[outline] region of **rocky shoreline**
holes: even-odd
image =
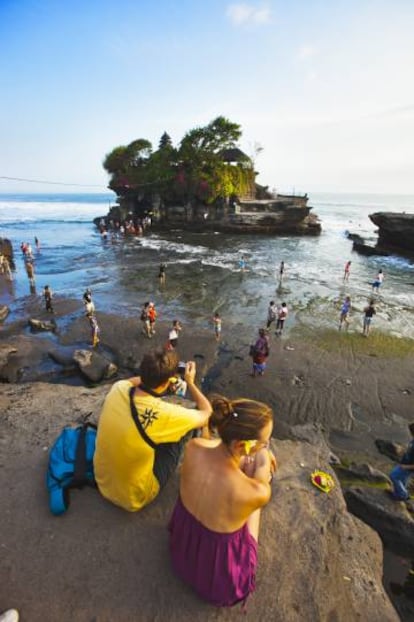
[[[338,619],[399,620],[382,586],[382,547],[377,534],[347,512],[346,508],[376,529],[389,550],[414,556],[414,520],[403,504],[393,502],[386,493],[393,454],[378,452],[378,440],[392,440],[403,445],[407,442],[407,422],[412,420],[414,388],[413,374],[414,350],[401,355],[378,354],[374,335],[359,352],[352,335],[341,336],[340,347],[326,348],[329,335],[311,340],[293,331],[287,339],[272,338],[268,369],[264,377],[250,378],[249,344],[238,333],[225,335],[218,347],[211,332],[185,326],[178,345],[181,359],[197,361],[198,380],[207,392],[220,392],[231,397],[243,395],[268,402],[275,411],[275,450],[280,464],[271,504],[264,514],[257,593],[250,601],[246,619],[289,620]],[[72,424],[88,416],[96,420],[109,384],[118,378],[136,374],[143,352],[166,342],[168,324],[159,322],[156,336],[150,342],[140,332],[139,318],[98,314],[103,342],[93,354],[89,345],[89,328],[77,301],[58,301],[50,332],[27,321],[51,322],[43,307],[31,307],[26,319],[3,324],[0,361],[2,420],[1,435],[3,488],[6,492],[3,539],[6,580],[2,582],[2,602],[20,607],[30,621],[49,619],[135,621],[138,602],[145,619],[154,619],[162,609],[171,620],[231,620],[238,612],[211,612],[171,577],[166,556],[166,521],[178,487],[174,480],[158,501],[137,516],[126,515],[91,491],[75,492],[73,508],[61,521],[48,515],[44,478],[48,448],[64,424]],[[309,476],[314,468],[323,468],[333,474],[338,486],[327,496],[311,486]],[[408,620],[413,610],[405,596],[392,597],[402,620]],[[85,580],[91,597],[74,610],[72,606]],[[57,589],[44,587],[44,577],[58,575]],[[111,577],[112,588],[103,597],[99,587]],[[73,559],[66,570],[60,560],[71,551]],[[139,574],[140,587],[132,592],[131,577]],[[76,544],[81,533],[91,534],[87,544]]]

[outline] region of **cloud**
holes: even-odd
[[[298,51],[297,58],[300,60],[305,60],[315,55],[316,54],[316,50],[317,49],[312,46],[305,46],[307,45],[300,47]]]
[[[256,6],[244,3],[239,3],[235,4],[232,4],[227,7],[226,15],[234,25],[238,26],[246,23],[263,24],[268,24],[271,20],[271,9],[266,5]]]

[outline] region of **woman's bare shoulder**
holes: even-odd
[[[221,441],[218,439],[207,439],[200,437],[191,439],[186,446],[190,451],[194,449],[201,448],[213,448],[219,445]]]

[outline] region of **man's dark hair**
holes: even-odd
[[[414,422],[410,424],[409,423],[409,427],[408,425],[410,433],[414,436]]]
[[[170,377],[176,373],[179,361],[177,353],[174,351],[167,351],[162,349],[158,349],[154,351],[146,353],[143,358],[141,363],[140,370],[141,378],[144,385],[150,389],[155,389],[166,382]]]

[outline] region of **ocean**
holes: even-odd
[[[21,317],[33,296],[41,296],[44,285],[48,284],[54,292],[57,305],[60,297],[77,298],[82,312],[82,295],[86,287],[91,287],[97,310],[139,318],[140,307],[147,299],[155,302],[162,320],[180,319],[187,327],[195,322],[201,327],[210,328],[212,314],[218,310],[223,319],[223,338],[227,329],[252,337],[266,320],[269,301],[286,302],[289,309],[288,330],[298,323],[313,327],[336,327],[338,322],[340,302],[349,294],[352,301],[351,330],[361,330],[361,313],[371,294],[371,284],[380,267],[385,273],[384,283],[377,297],[377,312],[374,327],[398,336],[414,337],[414,262],[400,257],[365,257],[352,252],[352,242],[346,238],[346,231],[357,233],[369,240],[375,241],[375,227],[367,216],[376,211],[403,211],[414,214],[414,196],[310,193],[309,203],[321,220],[323,231],[319,237],[236,235],[216,233],[190,233],[177,229],[160,234],[150,232],[141,237],[128,238],[114,242],[102,240],[92,221],[97,216],[105,215],[116,197],[111,194],[44,194],[0,195],[0,236],[12,240],[16,267],[12,284],[1,281],[0,304],[7,304],[11,312],[8,321]],[[31,293],[20,247],[22,241],[31,242],[35,255],[36,293]],[[166,263],[166,286],[160,290],[158,279],[159,262]],[[352,261],[350,282],[343,286],[343,270],[346,260]],[[281,287],[278,283],[278,270],[282,259],[285,263],[285,277]],[[240,271],[239,263],[242,256],[246,257],[247,271]],[[40,251],[35,250],[34,237],[40,240]]]

